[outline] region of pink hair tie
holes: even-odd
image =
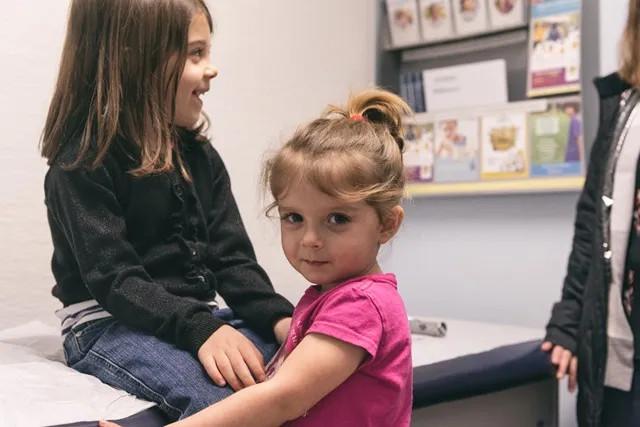
[[[366,121],[365,117],[361,114],[352,114],[350,117],[351,120],[356,121]]]

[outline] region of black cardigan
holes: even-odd
[[[93,170],[83,167],[70,170],[64,166],[74,159],[75,148],[67,149],[54,161],[45,178],[45,197],[53,243],[52,271],[57,282],[51,291],[65,306],[93,299],[125,325],[154,335],[194,354],[210,335],[225,323],[212,316],[207,303],[219,292],[233,311],[265,338],[273,337],[273,322],[292,314],[293,307],[286,299],[275,293],[266,273],[258,264],[231,191],[229,177],[221,158],[211,145],[191,140],[180,144],[185,165],[193,180],[189,183],[176,172],[158,174],[137,178],[128,173],[132,165],[121,149],[113,148],[99,167]]]

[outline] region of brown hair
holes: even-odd
[[[275,200],[269,207],[267,212],[273,209],[284,195],[291,183],[306,180],[328,195],[347,200],[364,201],[375,208],[381,220],[385,218],[390,209],[399,204],[404,192],[405,181],[402,158],[403,142],[401,131],[403,115],[412,113],[410,107],[398,96],[380,89],[370,89],[350,97],[345,107],[329,106],[322,117],[297,130],[291,139],[264,165],[263,182],[269,189]]]
[[[625,29],[623,35],[620,45],[620,66],[619,73],[622,79],[634,87],[640,87],[640,0],[629,0],[628,16]]]
[[[175,162],[174,143],[179,131],[173,124],[177,88],[187,57],[188,31],[193,16],[198,13],[204,13],[212,29],[212,18],[203,0],[72,0],[66,34],[57,81],[42,136],[41,152],[51,165],[63,147],[70,143],[79,144],[75,161],[70,168],[86,165],[93,169],[100,164],[116,139],[127,143],[138,166],[129,171],[136,176],[172,170]],[[193,131],[198,136],[208,123],[205,116],[204,124]]]

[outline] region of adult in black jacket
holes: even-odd
[[[570,391],[578,387],[578,418],[580,426],[640,426],[640,292],[634,292],[640,275],[635,273],[640,265],[640,177],[638,171],[638,153],[640,149],[640,92],[635,88],[640,87],[640,0],[630,0],[627,24],[621,46],[622,60],[619,72],[594,80],[600,99],[600,115],[597,135],[592,149],[584,188],[578,202],[573,244],[560,302],[554,305],[542,349],[550,352],[552,361],[557,367],[558,379],[568,375]]]

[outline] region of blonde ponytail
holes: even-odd
[[[389,133],[403,151],[404,143],[402,136],[402,117],[412,114],[411,108],[402,98],[390,92],[375,88],[362,91],[354,95],[349,98],[345,107],[329,106],[325,113],[327,117],[336,114],[346,118],[362,117],[371,124],[377,124],[386,128]]]

